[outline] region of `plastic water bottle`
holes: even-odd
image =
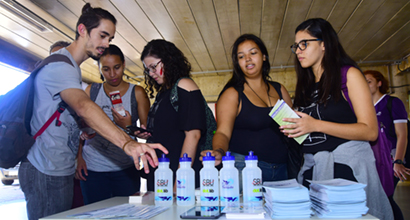
[[[195,203],[195,172],[191,167],[191,163],[192,159],[185,153],[184,152],[183,157],[181,157],[179,161],[180,167],[177,171],[176,173],[177,183],[177,195],[176,199],[177,201],[177,205],[183,206],[187,206],[194,205]]]
[[[220,171],[220,182],[221,202],[221,206],[239,206],[239,180],[238,175],[239,173],[237,169],[234,165],[235,161],[235,157],[231,155],[229,151],[227,151],[226,156],[222,157],[223,168]]]
[[[258,160],[257,156],[253,155],[253,151],[250,151],[248,156],[245,156],[245,161],[246,167],[242,171],[243,196],[243,204],[250,206],[261,206],[263,202],[262,189],[262,174],[261,169],[257,166]]]
[[[159,163],[158,168],[155,172],[154,174],[155,178],[155,205],[172,205],[173,203],[173,173],[171,169],[169,167],[169,159],[167,159],[164,153],[161,158],[158,159]]]
[[[218,171],[215,167],[215,157],[211,156],[211,152],[207,152],[205,157],[203,157],[203,167],[200,171],[200,190],[201,206],[219,206],[219,182]]]

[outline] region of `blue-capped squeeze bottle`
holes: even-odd
[[[169,166],[170,161],[169,158],[166,158],[165,154],[162,154],[162,157],[158,159],[159,163],[158,168],[154,173],[155,183],[154,190],[155,188],[155,205],[162,205],[166,206],[169,205],[169,206],[173,204],[173,173]]]
[[[262,189],[262,174],[261,169],[257,166],[258,162],[258,157],[253,154],[253,151],[250,151],[248,156],[245,156],[245,161],[246,167],[242,171],[243,198],[244,205],[251,206],[261,206],[263,202]]]
[[[227,151],[226,156],[222,157],[222,162],[223,166],[220,172],[220,190],[221,206],[228,206],[232,207],[239,206],[239,180],[238,176],[239,173],[236,167],[234,166],[235,162],[235,157],[231,155],[229,151]]]
[[[182,155],[184,156],[179,159],[180,168],[179,168],[176,173],[177,183],[177,193],[176,197],[177,205],[182,206],[187,206],[194,205],[195,203],[195,171],[192,169],[191,164],[192,160],[189,156],[188,158],[187,152]]]
[[[200,171],[200,198],[201,206],[219,206],[219,175],[218,171],[215,167],[215,157],[211,156],[211,152],[207,152],[205,157],[203,157],[203,167]]]

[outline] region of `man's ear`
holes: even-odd
[[[78,30],[79,35],[83,37],[87,34],[87,30],[84,24],[80,23],[77,28]]]
[[[325,46],[323,41],[321,41],[322,52],[323,51],[325,51]]]

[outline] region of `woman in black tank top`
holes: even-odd
[[[241,35],[235,42],[232,51],[232,61],[234,68],[232,77],[226,85],[221,93],[216,106],[217,129],[213,139],[213,149],[212,153],[216,159],[216,165],[220,164],[222,158],[229,149],[235,157],[235,166],[239,169],[239,173],[245,167],[244,156],[249,154],[249,151],[253,151],[258,158],[258,165],[262,171],[262,177],[263,181],[281,180],[287,179],[287,148],[283,139],[286,138],[279,130],[279,126],[270,118],[268,114],[272,108],[279,99],[284,99],[289,106],[292,106],[291,100],[290,96],[285,87],[276,82],[272,82],[269,76],[270,66],[268,52],[262,40],[254,35],[250,34]],[[202,156],[205,156],[206,152],[202,152]]]
[[[295,30],[295,42],[291,47],[292,52],[296,54],[295,59],[295,67],[297,75],[297,81],[294,105],[301,112],[296,112],[301,118],[283,119],[294,124],[281,126],[282,132],[291,137],[297,137],[305,134],[309,134],[303,145],[304,156],[305,160],[298,177],[299,182],[308,185],[305,179],[320,180],[326,180],[336,178],[342,178],[366,184],[367,204],[369,208],[369,213],[381,219],[391,219],[392,215],[391,209],[378,177],[373,153],[368,142],[376,140],[378,133],[378,127],[376,115],[366,80],[355,62],[346,54],[339,41],[337,34],[329,22],[320,18],[305,20]]]

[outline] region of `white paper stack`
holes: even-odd
[[[312,207],[316,213],[320,218],[358,218],[364,215],[368,212],[368,208],[366,205],[366,193],[364,189],[367,185],[343,179],[331,179],[333,180],[317,181],[310,181],[310,196],[312,203]]]
[[[151,195],[151,198],[154,194],[154,192],[150,191],[146,192],[138,192],[130,196],[129,197],[129,203],[134,203],[139,204],[137,203],[142,203],[144,199],[147,199],[148,200]]]
[[[262,205],[255,205],[257,206],[240,204],[239,206],[226,206],[222,211],[222,213],[226,213],[225,214],[226,219],[265,219],[265,215],[266,211],[264,209]]]
[[[291,180],[268,182],[264,182],[263,187],[265,190],[264,194],[265,200],[265,206],[271,218],[310,218],[313,213],[311,209],[311,202],[309,196],[309,192],[307,188],[297,183],[296,179],[291,179]]]

